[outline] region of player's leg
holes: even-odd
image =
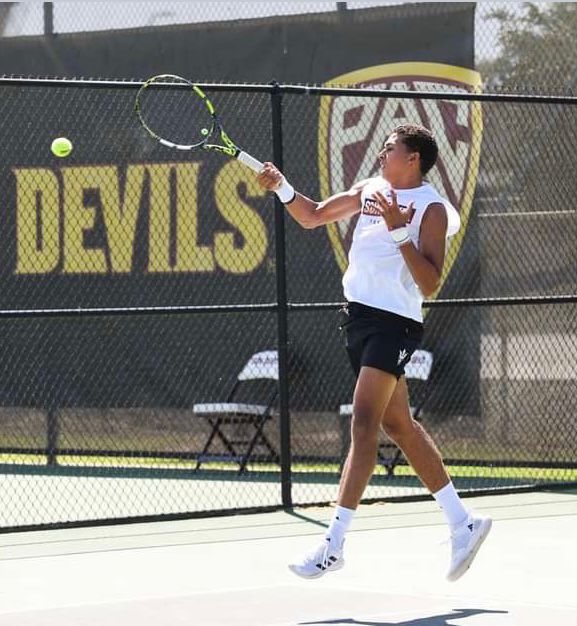
[[[383,413],[397,383],[397,378],[393,374],[368,366],[362,366],[358,377],[353,400],[353,414],[351,426],[351,445],[341,478],[338,501],[331,523],[323,540],[316,548],[289,564],[289,568],[296,574],[305,578],[318,578],[327,571],[340,569],[344,565],[343,550],[344,537],[366,486],[373,472],[376,462],[379,432]]]
[[[383,414],[397,384],[396,376],[372,367],[361,367],[355,390],[353,400],[353,412],[351,424],[351,445],[344,468],[339,486],[338,505],[350,509],[356,509],[366,486],[374,470],[377,454],[379,433]]]
[[[372,426],[375,419],[379,414],[382,416],[386,406],[393,394],[397,384],[397,378],[386,372],[370,367],[363,367],[359,375],[353,400],[353,413],[351,423],[351,445],[342,469],[337,500],[337,506],[354,511],[357,507],[363,492],[375,468],[378,446],[379,433],[382,417],[378,419],[376,430]],[[336,520],[338,511],[333,518],[333,525]]]
[[[423,483],[433,494],[449,483],[450,479],[446,471],[440,454],[434,442],[418,422],[412,419],[409,405],[408,392],[405,378],[401,377],[398,382],[381,419],[381,426],[383,430],[392,441],[402,449],[407,459]],[[346,474],[348,470],[350,455],[350,451],[343,466],[342,477]],[[342,488],[346,484],[346,480],[341,480],[337,502],[341,503]]]
[[[464,506],[455,489],[444,466],[441,456],[434,442],[422,426],[411,417],[406,381],[403,376],[399,381],[383,415],[382,426],[387,436],[397,444],[423,483],[431,492],[447,518],[451,531],[451,542],[452,550],[450,567],[447,576],[449,580],[456,580],[466,572],[491,528],[491,519],[472,513]]]
[[[404,376],[399,379],[394,392],[382,417],[381,424],[384,431],[387,435],[403,452],[407,460],[411,465],[423,483],[432,493],[436,493],[448,484],[450,480],[445,468],[440,454],[434,442],[421,425],[413,419],[410,412],[407,386]],[[452,518],[457,524],[466,516],[466,509],[458,501],[459,505]]]

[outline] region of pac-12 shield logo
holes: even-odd
[[[419,123],[432,130],[439,146],[439,159],[427,176],[427,180],[458,209],[461,217],[461,229],[453,239],[445,263],[441,286],[456,257],[466,230],[477,178],[482,130],[481,106],[479,102],[451,100],[449,94],[446,99],[373,98],[349,96],[323,96],[320,106],[319,127],[319,168],[321,197],[325,198],[332,194],[349,189],[354,182],[379,175],[377,156],[393,128],[404,123]],[[460,67],[433,63],[396,63],[361,69],[335,78],[328,82],[328,86],[342,85],[380,89],[397,89],[409,91],[427,91],[468,92],[481,91],[481,77],[476,71]],[[347,258],[357,217],[326,226],[339,268],[344,272],[347,265]]]

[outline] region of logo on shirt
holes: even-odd
[[[381,98],[356,98],[348,96],[322,96],[319,119],[319,166],[321,197],[325,198],[334,193],[349,189],[355,182],[380,175],[377,155],[394,126],[406,123],[420,123],[433,130],[439,146],[439,159],[427,177],[428,181],[460,211],[461,229],[451,242],[451,248],[446,257],[442,283],[450,270],[465,233],[477,179],[482,133],[482,110],[479,102],[444,100],[424,100]],[[332,79],[326,83],[382,89],[399,89],[409,91],[432,91],[470,92],[480,90],[481,78],[477,72],[466,68],[434,63],[396,63],[365,68]],[[338,266],[342,272],[346,271],[348,255],[358,215],[351,219],[328,225],[327,229]],[[372,201],[367,201],[361,208],[362,215],[381,217]]]
[[[364,215],[374,216],[377,217],[381,217],[381,214],[378,209],[378,203],[370,198],[366,198],[362,205],[361,212]]]
[[[370,198],[366,198],[363,203],[361,209],[361,214],[366,215],[373,217],[374,216],[382,218],[381,214],[378,208],[378,203],[374,200]],[[399,208],[403,211],[407,211],[408,207],[406,205],[398,203]],[[388,201],[390,201],[390,197],[386,196]]]

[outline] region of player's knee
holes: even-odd
[[[377,443],[379,427],[377,419],[369,414],[359,411],[358,413],[354,414],[352,420],[351,435],[354,444],[366,444],[368,445]]]
[[[381,425],[384,432],[391,440],[398,444],[404,441],[408,438],[414,435],[417,425],[417,423],[412,418],[408,419],[395,419],[394,417],[389,419],[384,420]]]

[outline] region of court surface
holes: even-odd
[[[568,626],[577,624],[577,490],[468,498],[467,504],[494,517],[495,525],[471,570],[456,584],[444,581],[449,546],[441,544],[447,530],[434,502],[381,504],[361,507],[346,541],[346,568],[312,582],[294,578],[285,565],[292,555],[312,546],[330,518],[330,508],[304,508],[289,512],[183,521],[8,534],[0,535],[0,625],[36,626],[201,625],[278,626],[348,624],[371,626],[482,626],[537,625]]]

